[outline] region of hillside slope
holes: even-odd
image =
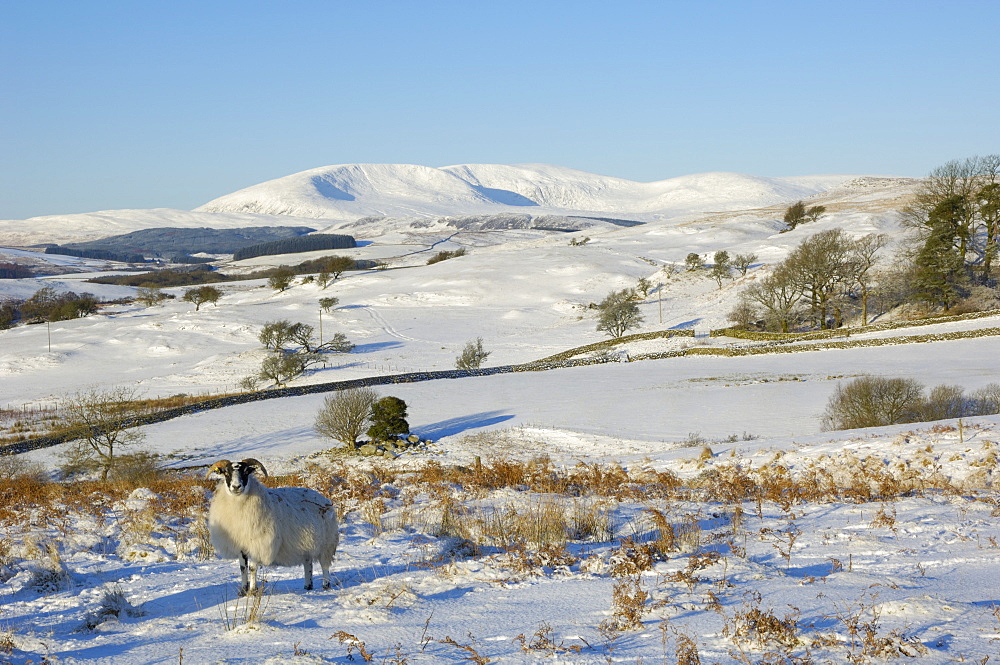
[[[383,164],[346,164],[313,169],[249,187],[214,200],[197,209],[204,212],[248,212],[337,219],[371,216],[437,216],[462,213],[526,212],[525,208],[539,208],[562,212],[671,214],[709,210],[757,207],[808,197],[848,180],[850,176],[820,176],[809,179],[765,178],[732,173],[707,173],[649,183],[642,183],[550,165],[513,165],[480,164],[448,166],[440,169],[415,165]]]
[[[798,199],[817,201],[829,196],[847,207],[866,198],[879,202],[892,192],[905,197],[915,180],[840,176],[810,176],[770,178],[732,173],[703,173],[647,183],[636,182],[550,165],[519,165],[471,164],[434,168],[416,165],[380,164],[349,164],[312,169],[256,185],[217,198],[192,211],[168,209],[118,210],[38,217],[25,220],[0,220],[0,246],[29,246],[44,243],[66,243],[93,240],[149,228],[168,227],[227,229],[254,226],[281,226],[340,227],[365,219],[366,236],[375,237],[387,230],[378,227],[411,227],[418,232],[430,222],[457,216],[514,215],[527,218],[566,217],[604,217],[645,222],[673,222],[713,213],[780,208]]]

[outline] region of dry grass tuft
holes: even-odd
[[[523,652],[528,653],[539,652],[554,659],[557,655],[569,653],[579,653],[584,647],[580,645],[567,645],[564,640],[557,640],[551,625],[543,621],[535,632],[529,639],[522,634],[513,639],[518,642]]]
[[[364,662],[372,662],[373,656],[367,651],[367,647],[365,643],[354,635],[342,630],[334,634],[329,639],[337,639],[340,643],[347,646],[347,656],[348,660],[354,660],[353,654],[356,650]]]
[[[642,628],[642,618],[645,613],[646,605],[649,595],[641,586],[639,574],[637,574],[629,576],[616,578],[612,591],[612,599],[611,616],[602,621],[600,628],[605,633],[623,632],[629,630]]]

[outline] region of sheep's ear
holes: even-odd
[[[257,460],[252,458],[249,458],[242,460],[241,464],[252,471],[260,473],[265,479],[269,476],[263,464]]]
[[[206,475],[206,479],[214,476],[220,476],[225,477],[231,474],[232,465],[229,460],[220,460],[212,465]]]

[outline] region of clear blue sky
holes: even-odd
[[[545,162],[644,182],[706,171],[733,171],[766,176],[854,173],[920,176],[949,159],[1000,152],[1000,4],[997,0],[733,1],[546,1],[468,2],[345,0],[264,2],[47,0],[0,0],[0,219],[128,207],[192,207],[245,186],[323,165],[359,162],[428,164]]]

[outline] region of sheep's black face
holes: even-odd
[[[248,481],[252,469],[246,468],[242,463],[238,462],[234,464],[225,459],[213,465],[210,471],[210,475],[218,478],[230,494],[239,495],[245,491]]]
[[[236,462],[232,464],[231,473],[225,478],[226,486],[229,492],[235,495],[242,494],[246,489],[249,483],[249,478],[256,470],[254,465],[243,462]]]
[[[232,463],[227,460],[222,460],[216,463],[211,468],[208,475],[218,477],[230,494],[239,495],[246,491],[251,474],[259,473],[266,477],[267,473],[263,466],[259,461],[252,459],[248,459],[238,462]]]

